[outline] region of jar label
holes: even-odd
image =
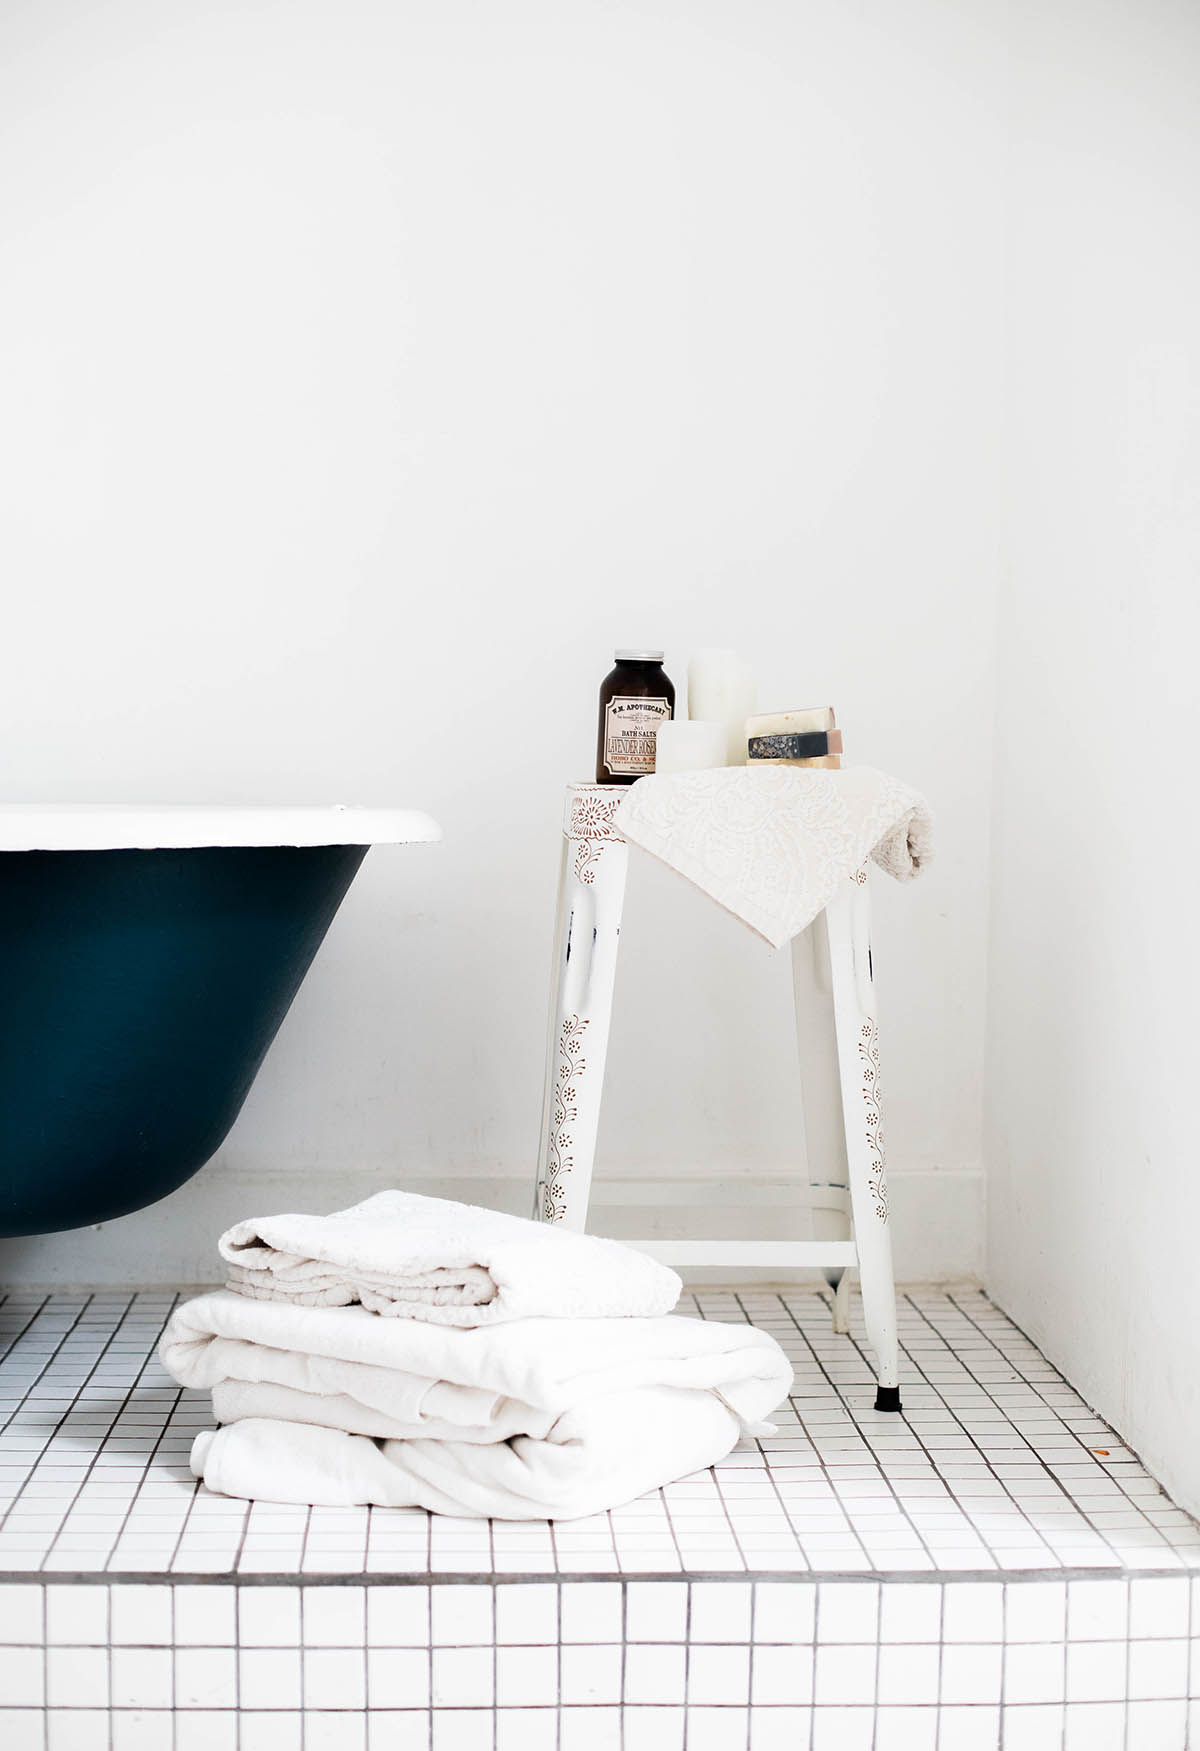
[[[607,703],[605,718],[604,763],[610,774],[639,776],[654,773],[657,729],[660,723],[671,718],[672,709],[666,698],[616,696]]]

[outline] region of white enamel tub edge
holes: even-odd
[[[305,806],[80,804],[0,804],[0,852],[223,847],[269,847],[429,843],[442,839],[441,829],[429,815],[411,810],[341,805]]]

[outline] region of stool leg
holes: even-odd
[[[793,998],[799,1055],[805,1154],[812,1204],[812,1238],[817,1241],[844,1241],[851,1233],[849,1182],[836,1037],[833,1022],[829,944],[826,918],[822,912],[792,943]],[[834,1291],[833,1324],[836,1333],[848,1331],[850,1274],[844,1267],[832,1266],[824,1268],[825,1280]]]
[[[534,1218],[582,1231],[586,1226],[607,1049],[628,856],[628,844],[610,832],[599,836],[565,837],[560,875],[551,1002]]]
[[[838,1281],[834,1286],[835,1290],[833,1310],[833,1328],[836,1333],[842,1335],[848,1334],[850,1330],[849,1305],[849,1296],[851,1281],[850,1270],[843,1268],[838,1275]]]
[[[864,870],[831,901],[827,909],[835,1022],[854,1225],[866,1335],[875,1353],[878,1372],[877,1410],[899,1410],[898,1336],[879,1087],[879,1054],[870,948],[869,904]]]

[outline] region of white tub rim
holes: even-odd
[[[300,847],[430,843],[442,839],[441,827],[428,815],[418,810],[342,805],[143,804],[107,803],[0,803],[0,852],[239,847]]]

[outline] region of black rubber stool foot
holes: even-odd
[[[899,1387],[878,1386],[874,1407],[875,1411],[901,1412],[901,1405]]]

